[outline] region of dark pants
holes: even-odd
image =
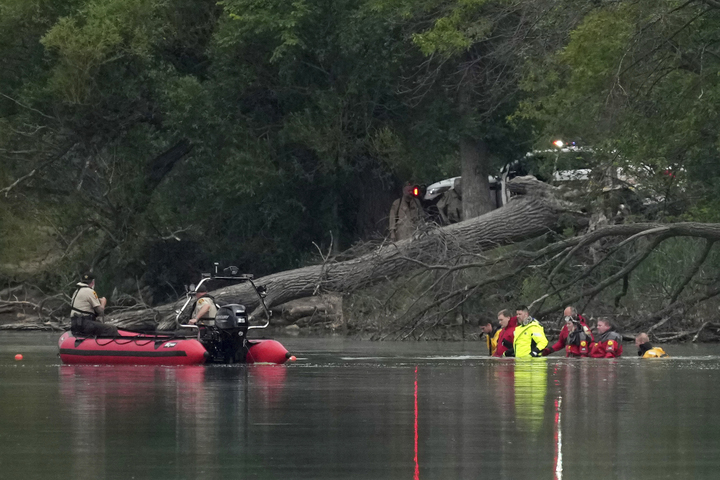
[[[118,334],[117,327],[94,320],[92,316],[73,316],[71,319],[71,331],[73,335],[90,336],[117,336]]]

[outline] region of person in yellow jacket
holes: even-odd
[[[497,348],[499,338],[503,329],[498,325],[490,321],[484,322],[486,323],[481,323],[482,331],[486,339],[489,355],[493,356]]]
[[[668,357],[668,355],[662,348],[658,347],[653,347],[649,340],[649,336],[645,333],[640,333],[635,339],[635,343],[638,348],[638,356],[641,356],[643,358],[659,358]]]
[[[516,311],[518,323],[515,329],[513,346],[516,358],[525,357],[537,357],[542,356],[542,350],[548,345],[548,341],[545,335],[543,326],[537,320],[530,316],[527,306],[519,306]]]

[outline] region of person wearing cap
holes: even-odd
[[[616,358],[621,356],[623,351],[622,340],[622,336],[618,333],[610,320],[605,318],[600,318],[597,322],[597,327],[598,337],[596,342],[592,344],[589,356],[593,358]]]
[[[217,307],[215,303],[214,298],[207,293],[207,289],[205,285],[200,285],[195,289],[196,301],[193,311],[192,317],[189,321],[190,324],[195,324],[199,321],[202,323],[209,323],[215,320],[217,312]]]
[[[498,344],[498,340],[501,334],[502,330],[499,324],[497,324],[491,321],[488,321],[481,323],[481,329],[486,339],[489,355],[493,356],[497,348]]]
[[[118,336],[118,331],[116,327],[98,321],[98,317],[103,316],[106,303],[106,297],[98,298],[95,288],[95,276],[91,273],[86,273],[81,276],[81,280],[77,284],[77,289],[73,296],[71,303],[71,331],[74,335],[97,336]]]
[[[492,356],[497,357],[513,357],[514,355],[513,345],[514,341],[514,332],[517,325],[517,316],[511,316],[510,310],[504,309],[498,313],[498,321],[502,329],[501,330],[498,340],[497,348]]]
[[[578,314],[576,308],[572,306],[567,306],[564,310],[564,316],[565,324],[561,330],[559,338],[555,344],[544,349],[541,355],[546,356],[558,351],[564,349],[567,357],[587,357],[594,339],[584,317]]]
[[[542,356],[542,351],[547,346],[548,342],[541,324],[529,314],[528,306],[519,306],[516,311],[518,324],[514,332],[514,338],[513,347],[516,358],[527,357],[537,357]]]
[[[389,216],[389,226],[390,240],[397,241],[412,237],[423,218],[423,211],[422,206],[418,198],[413,195],[413,186],[408,181],[403,188],[403,192],[402,197],[395,200],[392,205]]]
[[[662,348],[658,347],[653,347],[649,340],[648,334],[644,333],[640,333],[635,339],[635,343],[638,348],[638,355],[642,358],[659,358],[668,357],[668,355]]]

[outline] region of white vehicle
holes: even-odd
[[[556,182],[586,181],[590,178],[591,169],[578,169],[574,170],[562,170],[553,172],[553,181]]]
[[[517,176],[532,174],[527,168],[528,161],[537,157],[550,156],[555,156],[555,167],[552,177],[547,179],[535,174],[538,179],[544,181],[549,181],[556,184],[579,181],[588,181],[592,170],[588,168],[582,168],[570,170],[558,170],[558,159],[560,154],[570,154],[593,153],[592,149],[556,143],[560,148],[528,152],[523,158],[506,164],[500,171],[498,176],[488,176],[491,197],[494,207],[498,208],[506,204],[512,196],[506,186],[508,181]],[[436,203],[441,195],[454,186],[455,181],[462,177],[453,177],[434,183],[427,187],[423,201],[431,204]]]
[[[454,186],[455,179],[459,179],[462,178],[458,176],[442,180],[434,183],[427,187],[423,200],[428,201],[433,201],[439,197],[445,192]]]
[[[573,143],[568,145],[556,140],[555,148],[528,152],[521,158],[508,163],[502,168],[497,177],[489,176],[490,192],[495,209],[503,206],[510,200],[511,194],[507,187],[507,182],[516,176],[534,175],[537,179],[557,186],[566,185],[574,188],[592,181],[605,192],[620,190],[634,191],[641,186],[641,179],[645,175],[652,175],[655,171],[649,167],[639,167],[634,172],[616,167],[606,167],[601,171],[589,168],[593,163],[591,158],[596,152],[593,148],[577,146]],[[431,184],[422,199],[426,207],[434,205],[445,192],[453,187],[455,181],[462,177],[453,177]],[[643,201],[647,204],[659,201],[657,196]],[[671,170],[667,169],[666,174],[671,175]]]
[[[456,179],[457,180],[462,178],[458,176],[436,182],[428,186],[422,200],[429,203],[436,203],[442,195],[444,193],[454,187]],[[501,184],[501,180],[493,176],[488,176],[488,180],[491,192],[495,192],[494,198],[494,204],[496,208],[505,204],[507,200],[503,201],[500,194],[497,192],[502,192]]]

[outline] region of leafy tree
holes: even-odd
[[[427,138],[457,153],[463,180],[463,206],[465,217],[470,218],[489,211],[492,207],[488,194],[488,176],[500,166],[531,149],[530,129],[522,122],[510,123],[508,118],[524,95],[518,85],[528,55],[547,48],[544,32],[539,26],[558,4],[553,1],[533,2],[521,0],[475,0],[451,2],[378,2],[380,11],[390,12],[402,20],[406,36],[425,58],[408,66],[405,101],[413,106],[413,127],[422,133],[433,127],[437,133]]]
[[[526,116],[542,120],[547,131],[560,132],[604,152],[603,165],[622,169],[646,196],[661,204],[660,214],[670,218],[683,215],[691,219],[716,220],[719,158],[717,148],[718,115],[715,106],[718,89],[718,25],[720,10],[716,2],[659,1],[627,1],[598,4],[572,33],[568,44],[555,55],[544,59],[544,66],[528,74],[524,85],[531,94],[522,111]]]
[[[7,44],[5,53],[20,55],[29,48],[38,55],[19,63],[15,71],[16,83],[9,83],[0,108],[8,134],[0,139],[7,154],[3,194],[26,209],[28,221],[34,217],[38,223],[51,224],[64,258],[74,261],[82,257],[89,267],[104,262],[112,253],[115,262],[114,269],[120,275],[129,263],[135,262],[137,250],[156,226],[149,214],[153,192],[173,165],[190,151],[191,145],[176,133],[164,128],[162,116],[158,110],[158,100],[166,92],[165,83],[178,75],[171,66],[172,52],[167,51],[164,39],[180,26],[175,20],[178,13],[163,2],[120,2],[108,1],[71,4],[65,9],[53,9],[50,3],[38,4],[37,9],[17,10],[16,35],[27,38],[27,44]],[[43,7],[49,11],[37,14]]]

